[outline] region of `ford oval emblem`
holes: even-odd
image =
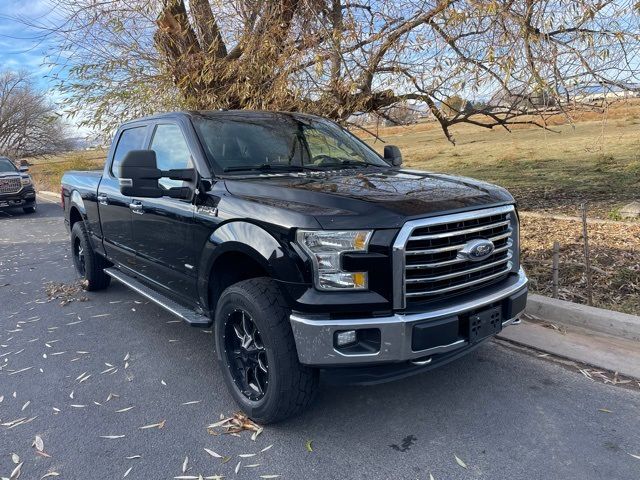
[[[489,257],[494,251],[495,247],[492,241],[485,239],[475,239],[467,242],[459,252],[458,254],[458,258],[462,258],[473,261],[480,261]]]

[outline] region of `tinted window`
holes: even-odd
[[[146,133],[146,126],[139,127],[136,127],[125,130],[121,133],[114,155],[111,171],[114,176],[118,177],[120,164],[128,152],[132,150],[141,150],[144,146],[144,141]]]
[[[307,167],[311,169],[330,168],[338,168],[342,166],[364,165],[389,166],[377,154],[357,140],[354,136],[331,122],[311,117],[275,113],[266,115],[257,114],[252,116],[227,114],[223,117],[205,116],[194,117],[195,127],[209,155],[223,170],[232,171],[238,167],[289,166]]]
[[[151,149],[156,152],[157,166],[159,170],[183,169],[192,167],[188,145],[179,127],[173,124],[162,124],[157,126],[152,140]],[[162,187],[169,188],[182,186],[182,181],[163,178],[158,182]]]
[[[0,157],[0,173],[14,172],[18,171],[14,165],[8,158],[4,157]]]

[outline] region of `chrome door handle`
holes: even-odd
[[[102,205],[108,205],[108,196],[104,194],[99,194],[97,197],[98,203]]]
[[[137,201],[132,201],[129,205],[129,207],[132,212],[132,213],[140,215],[144,214],[143,205],[141,202]]]

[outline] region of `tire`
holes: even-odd
[[[93,291],[104,289],[109,286],[111,279],[104,271],[109,265],[106,259],[95,253],[92,247],[86,227],[82,221],[78,221],[73,226],[71,233],[71,249],[74,265],[79,276],[85,280],[86,284],[86,290]]]
[[[319,380],[319,370],[300,365],[289,319],[289,312],[279,288],[273,280],[265,277],[242,281],[227,288],[219,298],[215,316],[215,336],[219,362],[227,386],[244,413],[257,422],[263,424],[278,422],[295,415],[307,408],[312,401],[318,388]],[[242,371],[243,355],[249,357],[255,353],[252,349],[257,350],[257,361],[249,360],[254,366]],[[248,337],[237,331],[245,326],[244,333],[251,332],[250,322],[256,327]],[[238,344],[248,344],[244,352]],[[253,381],[253,387],[246,386]]]
[[[36,204],[32,205],[34,206],[25,207],[23,208],[23,212],[28,214],[35,213],[36,211]]]

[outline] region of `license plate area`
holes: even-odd
[[[502,308],[499,306],[478,312],[469,316],[469,343],[473,344],[487,337],[491,336],[500,332],[502,328]]]

